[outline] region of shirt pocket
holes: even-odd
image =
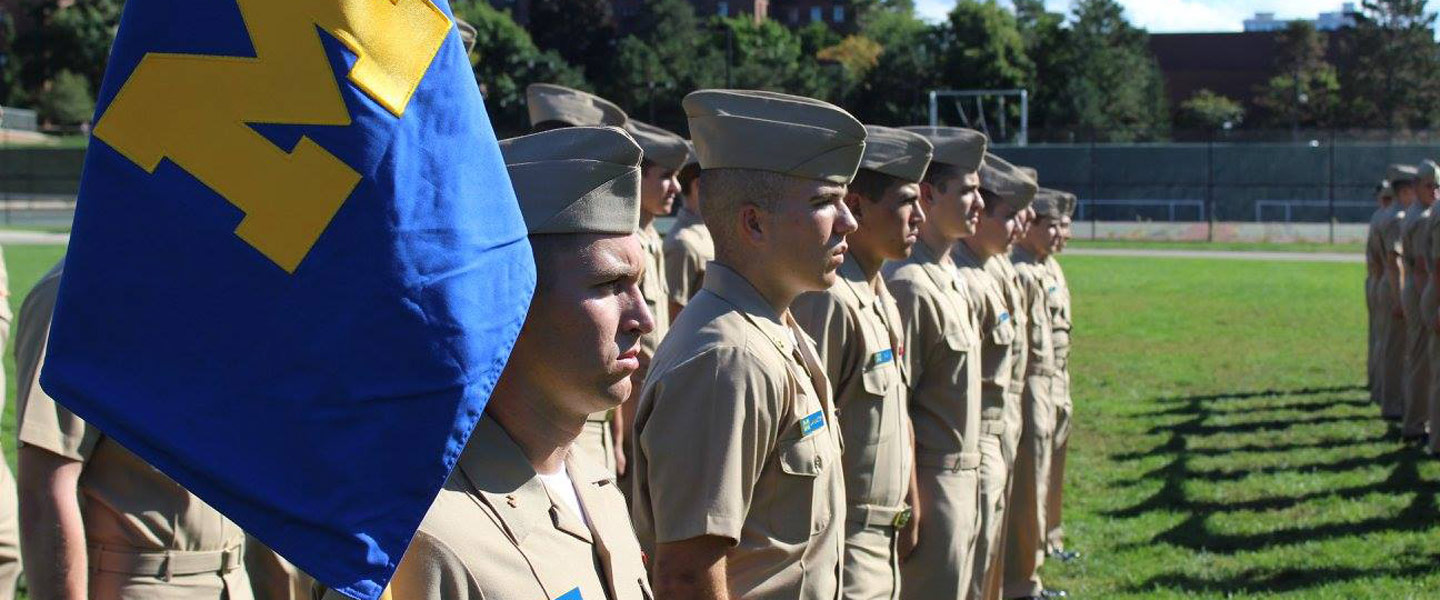
[[[781,441],[778,450],[779,473],[769,516],[773,535],[778,540],[791,543],[803,542],[828,527],[831,509],[824,491],[828,469],[838,468],[822,450],[820,438],[829,434],[822,430],[798,439]]]
[[[1014,343],[1016,334],[1015,323],[1013,318],[1008,315],[1008,313],[1003,313],[1005,315],[997,325],[992,329],[991,336],[991,340],[995,345],[1008,346]]]

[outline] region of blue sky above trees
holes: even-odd
[[[1314,18],[1319,13],[1339,10],[1344,0],[1119,0],[1127,9],[1127,16],[1136,24],[1153,32],[1240,31],[1244,20],[1257,12],[1276,12],[1278,18]],[[928,20],[939,20],[954,6],[954,0],[916,0],[916,6],[919,13]],[[1070,0],[1047,0],[1046,4],[1054,11],[1068,11]]]

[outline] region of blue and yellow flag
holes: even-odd
[[[536,277],[524,225],[473,75],[445,0],[129,0],[125,9],[102,89],[42,380],[43,389],[87,421],[178,481],[322,582],[362,600],[379,596],[433,499],[462,450],[504,365],[527,311]]]

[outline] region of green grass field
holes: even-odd
[[[1076,303],[1073,366],[1077,428],[1071,447],[1066,519],[1069,546],[1086,554],[1079,563],[1046,565],[1046,582],[1081,598],[1260,597],[1325,598],[1433,598],[1440,594],[1440,517],[1436,502],[1440,464],[1389,439],[1364,389],[1363,265],[1073,257],[1064,260]]]
[[[4,258],[8,272],[11,294],[8,300],[13,313],[17,315],[25,294],[64,254],[64,246],[45,246],[13,245],[4,247]],[[15,468],[16,446],[15,423],[15,386],[13,347],[13,339],[6,342],[4,355],[5,391],[3,420],[0,420],[0,445],[11,468]]]
[[[1285,243],[1259,242],[1207,242],[1119,240],[1091,240],[1077,239],[1072,242],[1073,247],[1103,249],[1116,248],[1135,249],[1229,251],[1294,252],[1306,252],[1363,253],[1363,243],[1339,243],[1335,244],[1295,242]]]
[[[1046,584],[1069,590],[1076,598],[1280,597],[1303,598],[1428,598],[1440,596],[1440,513],[1436,503],[1440,465],[1390,439],[1364,393],[1362,265],[1072,257],[1063,259],[1076,301],[1074,372],[1078,429],[1072,439],[1066,514],[1069,547],[1085,553],[1080,562],[1046,564]],[[13,246],[5,248],[15,308],[34,281],[62,254],[59,247]],[[8,402],[3,425],[4,449],[14,464],[13,402]],[[13,360],[6,352],[6,373],[13,373]]]

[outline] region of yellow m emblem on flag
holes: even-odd
[[[303,137],[292,151],[281,149],[249,127],[250,123],[346,126],[352,121],[316,27],[335,37],[357,57],[347,79],[396,117],[401,116],[452,27],[450,19],[429,0],[236,0],[255,51],[254,58],[156,53],[146,54],[97,123],[95,135],[151,174],[166,157],[245,213],[235,233],[287,272],[293,273],[362,178],[360,174],[311,140]]]

